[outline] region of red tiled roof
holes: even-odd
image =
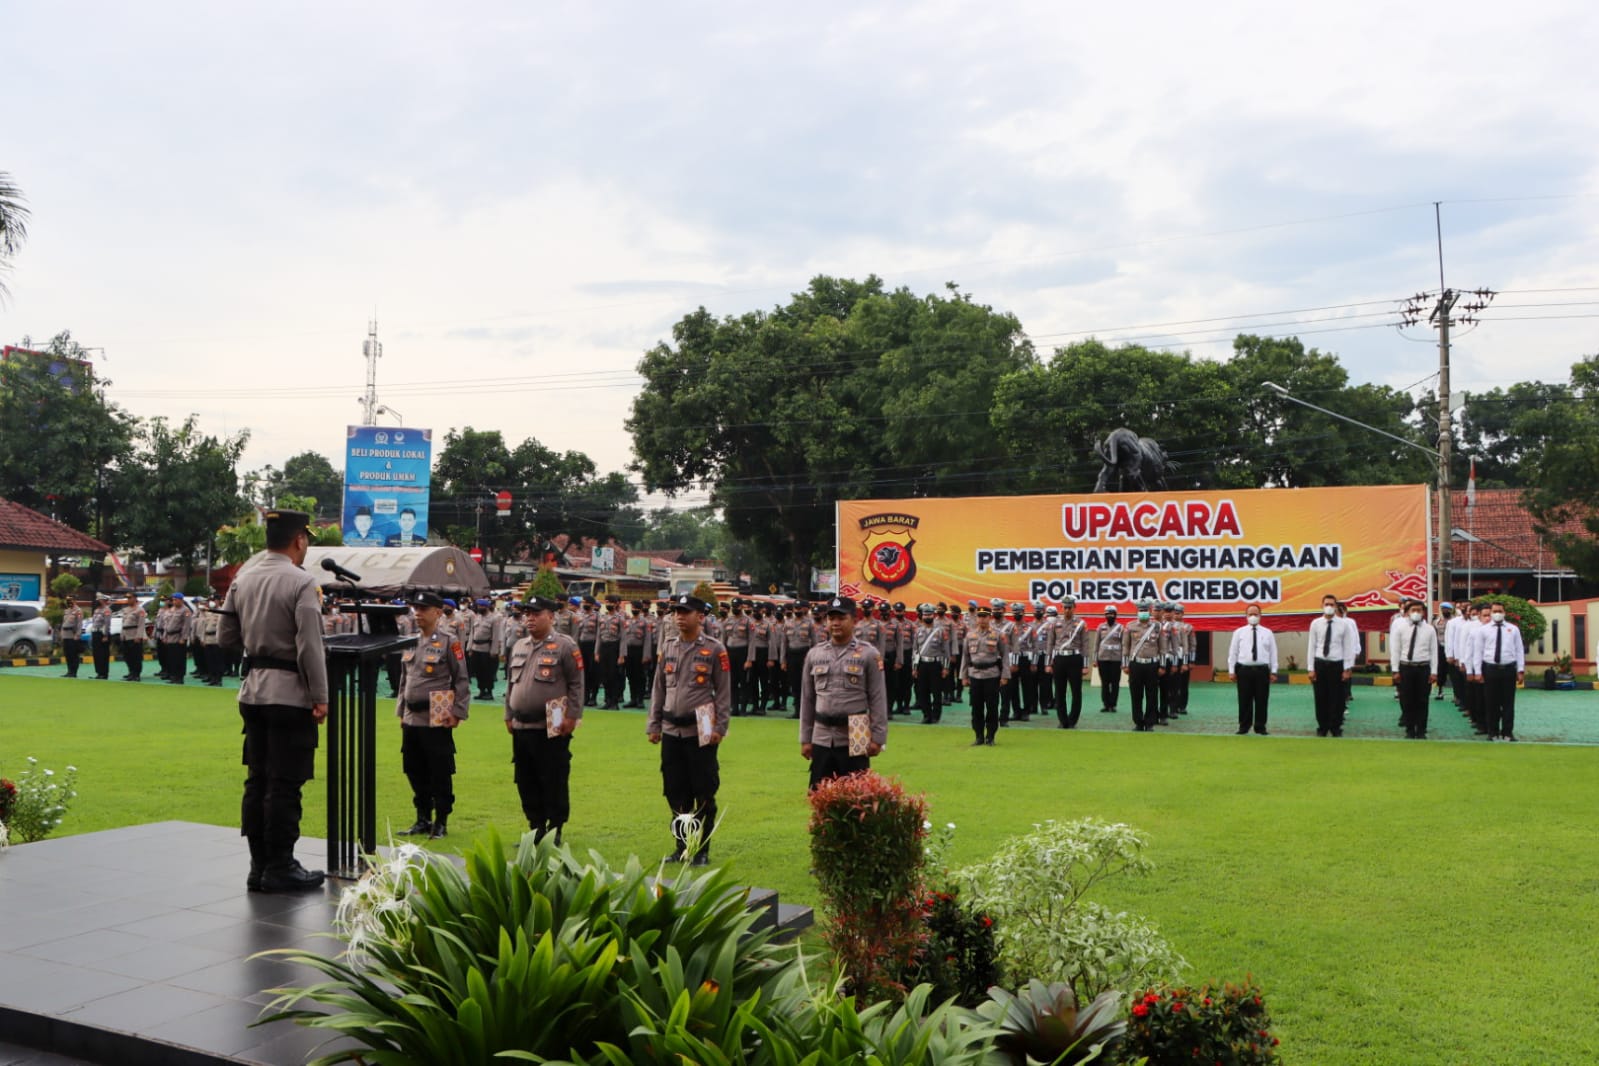
[[[103,554],[111,550],[108,546],[49,517],[12,501],[0,498],[0,548],[76,554]]]
[[[1483,489],[1476,492],[1476,506],[1468,509],[1465,491],[1453,492],[1451,498],[1453,527],[1478,538],[1475,544],[1462,539],[1453,540],[1453,566],[1456,571],[1465,571],[1468,561],[1477,570],[1545,571],[1563,568],[1550,545],[1535,529],[1532,516],[1523,506],[1521,489]],[[1580,520],[1572,520],[1555,527],[1558,532],[1582,535],[1587,533]]]

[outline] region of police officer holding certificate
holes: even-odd
[[[402,768],[412,789],[417,821],[401,835],[425,835],[435,839],[447,836],[447,820],[453,809],[453,777],[455,770],[455,745],[452,730],[469,715],[470,679],[461,643],[438,628],[444,601],[434,593],[422,592],[411,599],[419,628],[418,644],[402,653],[402,676],[395,710],[402,723]]]
[[[505,726],[513,741],[514,778],[525,817],[537,839],[552,832],[558,844],[569,815],[570,737],[581,719],[585,692],[585,662],[573,638],[553,632],[554,615],[560,604],[546,597],[534,597],[523,604],[528,632],[509,653],[509,683],[505,698]]]
[[[826,605],[827,642],[814,647],[805,660],[801,696],[799,740],[801,756],[810,762],[810,790],[829,777],[846,775],[869,769],[870,758],[880,753],[886,744],[888,713],[883,659],[875,648],[854,638],[856,605],[849,597],[833,597]]]
[[[671,600],[677,637],[663,644],[656,666],[646,733],[650,743],[660,745],[663,791],[673,815],[672,828],[675,845],[666,862],[684,862],[690,834],[699,842],[690,864],[703,867],[709,860],[709,838],[716,822],[716,797],[719,787],[719,747],[727,734],[733,703],[733,665],[726,647],[704,633],[703,622],[710,605],[690,594],[680,594]]]

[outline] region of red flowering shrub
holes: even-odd
[[[933,985],[933,1000],[955,999],[962,1006],[974,1007],[987,1000],[989,988],[998,983],[1000,976],[993,921],[988,915],[960,900],[958,890],[929,892],[922,898],[921,909],[928,938],[908,967],[897,979],[906,989],[924,983]]]
[[[1197,988],[1164,986],[1150,990],[1132,1000],[1122,1053],[1126,1062],[1147,1060],[1148,1066],[1193,1066],[1196,1062],[1221,1066],[1278,1066],[1280,1059],[1261,989],[1250,977],[1240,984],[1227,983],[1218,988],[1210,984]]]
[[[859,1003],[886,997],[899,998],[905,993],[898,977],[906,972],[927,938],[921,903],[926,807],[924,798],[906,794],[899,782],[865,771],[823,782],[809,797],[812,810],[810,825],[812,867],[828,917],[823,932]]]
[[[0,778],[0,823],[8,822],[14,804],[17,790],[13,782],[5,778]]]

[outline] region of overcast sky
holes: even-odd
[[[1432,201],[1442,201],[1447,283],[1501,290],[1492,317],[1455,346],[1456,389],[1565,378],[1571,362],[1598,350],[1599,296],[1599,8],[1590,2],[1417,4],[957,4],[172,3],[9,4],[0,157],[33,209],[30,239],[15,262],[0,340],[45,339],[63,329],[103,353],[114,399],[140,416],[197,414],[208,432],[252,431],[245,469],[314,448],[342,466],[343,426],[360,421],[366,325],[375,311],[383,344],[378,396],[412,426],[490,428],[591,454],[602,470],[625,469],[633,454],[622,423],[637,387],[636,360],[696,305],[727,314],[781,303],[816,273],[881,277],[926,293],[953,279],[978,300],[1015,313],[1043,352],[1091,333],[1223,357],[1238,329],[1288,334],[1340,355],[1355,380],[1430,387],[1437,358],[1428,330],[1392,330],[1392,300],[1439,285]]]

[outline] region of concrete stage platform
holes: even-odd
[[[234,829],[176,821],[135,826],[14,846],[0,857],[0,1062],[62,1065],[80,1062],[136,1066],[209,1066],[225,1062],[281,1066],[301,1063],[330,1036],[288,1023],[249,1028],[272,997],[262,990],[317,980],[316,972],[275,959],[251,959],[254,953],[277,948],[303,948],[329,954],[340,946],[327,938],[342,882],[332,882],[321,891],[294,895],[247,893],[243,887],[249,860],[242,840]],[[760,925],[779,924],[785,937],[810,925],[809,909],[780,904],[771,890],[751,889],[750,905],[762,911]],[[325,865],[326,842],[304,838],[296,854],[311,869]]]

